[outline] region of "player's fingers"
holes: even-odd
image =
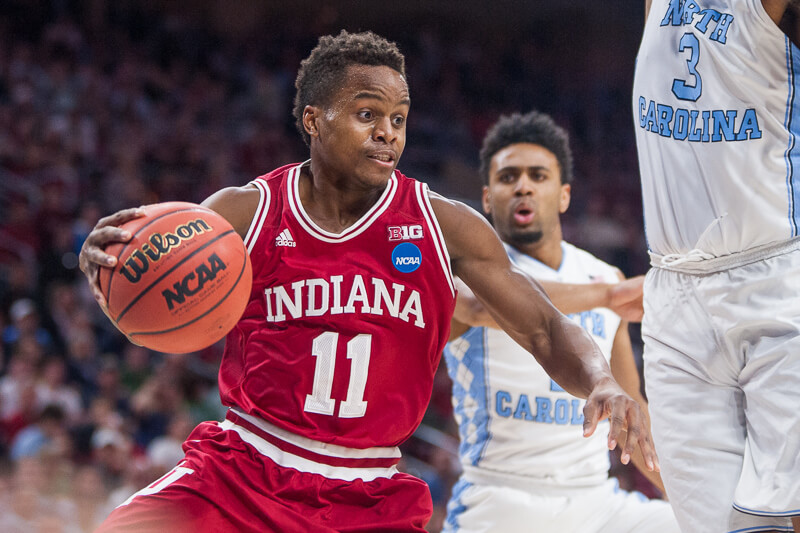
[[[632,455],[640,441],[642,430],[641,426],[637,422],[633,421],[629,417],[627,424],[627,438],[625,444],[622,449],[620,459],[623,464],[628,464]]]
[[[660,472],[660,465],[658,459],[650,433],[646,428],[643,428],[637,440],[640,451],[649,470],[657,472]]]
[[[624,409],[622,406],[618,406],[613,409],[609,418],[610,425],[608,439],[608,449],[612,450],[616,448],[622,432],[627,430],[627,421]],[[630,458],[623,453],[621,459],[623,464],[627,464]]]
[[[79,263],[82,271],[89,276],[94,265],[113,267],[117,261],[116,257],[106,253],[104,250],[105,246],[114,242],[127,242],[133,237],[129,231],[113,226],[107,226],[93,230],[84,242],[81,251],[79,258]]]
[[[95,226],[95,229],[97,229],[109,226],[117,226],[123,224],[128,221],[146,215],[146,209],[143,205],[139,207],[124,209],[107,216],[100,219]]]
[[[591,436],[594,432],[600,420],[602,420],[606,415],[603,408],[594,398],[590,397],[586,403],[583,410],[584,414],[583,431],[584,438],[585,437]]]

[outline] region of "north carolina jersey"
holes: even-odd
[[[583,438],[583,408],[586,401],[572,396],[555,383],[531,355],[501,330],[476,326],[446,345],[445,354],[449,374],[453,382],[453,406],[461,437],[460,458],[466,472],[475,469],[533,478],[542,483],[566,487],[600,485],[608,479],[609,461],[606,431],[600,428],[589,438]],[[506,245],[510,259],[520,269],[535,278],[570,283],[615,282],[619,280],[616,269],[566,242],[562,242],[563,260],[557,271]],[[591,335],[608,360],[620,320],[619,316],[606,308],[568,315]]]
[[[245,239],[254,271],[251,298],[237,327],[228,335],[219,377],[222,402],[299,436],[326,443],[355,448],[396,446],[410,436],[422,419],[431,394],[434,373],[448,335],[455,295],[445,243],[430,204],[426,185],[394,172],[379,200],[357,222],[337,235],[318,227],[304,209],[299,196],[300,165],[290,165],[276,170],[253,181],[261,193],[260,205]]]
[[[795,74],[800,66],[800,52],[768,17],[760,0],[653,0],[637,59],[633,96],[633,107],[643,194],[646,235],[650,250],[658,255],[685,254],[696,249],[716,258],[797,237],[800,220],[800,148],[795,137],[800,128],[800,101]]]

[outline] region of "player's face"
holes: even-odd
[[[489,185],[484,187],[482,201],[485,212],[491,214],[494,226],[501,238],[512,245],[524,246],[537,243],[554,235],[560,228],[559,215],[567,210],[570,199],[570,185],[561,183],[561,170],[556,155],[539,145],[528,143],[516,143],[503,148],[492,157],[489,170]]]
[[[405,79],[400,73],[386,66],[359,66],[349,66],[345,83],[337,92],[327,108],[307,107],[303,122],[312,138],[312,153],[330,175],[347,178],[352,185],[372,187],[385,185],[395,168],[404,149],[406,133],[406,120],[410,105],[409,89]]]

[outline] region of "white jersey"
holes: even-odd
[[[582,434],[584,400],[570,395],[554,382],[532,356],[501,330],[477,327],[447,344],[444,352],[449,374],[453,382],[453,404],[460,435],[460,458],[465,472],[476,471],[529,477],[542,484],[564,487],[583,487],[603,484],[608,478],[609,461],[607,443],[607,428],[599,427],[592,437],[584,438]],[[571,283],[618,282],[616,269],[566,242],[562,242],[563,259],[559,270],[554,270],[506,245],[510,258],[517,267],[536,278]],[[590,333],[608,360],[620,322],[619,316],[607,309],[599,308],[569,316]]]
[[[800,222],[800,145],[795,137],[800,130],[800,104],[795,73],[800,71],[800,53],[763,10],[761,0],[653,0],[637,59],[633,96],[633,107],[643,194],[646,234],[649,249],[657,255],[681,254],[700,249],[702,258],[718,257],[795,238]]]

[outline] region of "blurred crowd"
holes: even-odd
[[[243,34],[220,33],[190,16],[140,10],[134,2],[8,1],[0,3],[0,418],[0,532],[90,532],[115,506],[171,468],[182,457],[181,444],[197,422],[224,417],[215,384],[222,344],[182,356],[154,353],[126,342],[96,306],[77,267],[80,245],[98,219],[118,209],[167,200],[200,201],[222,187],[241,184],[280,165],[304,159],[307,153],[290,116],[297,67],[322,33],[365,29],[332,12],[289,14],[290,20],[270,20]],[[635,275],[645,272],[646,260],[629,94],[637,35],[592,42],[604,33],[591,20],[533,21],[493,40],[482,34],[479,24],[439,28],[422,17],[413,32],[389,27],[375,29],[398,43],[407,58],[413,105],[401,171],[429,183],[434,190],[478,206],[477,153],[483,133],[499,114],[536,108],[552,113],[572,134],[577,166],[573,205],[564,221],[566,238]],[[424,425],[405,446],[404,468],[428,481],[438,510],[430,529],[436,531],[450,488],[458,472],[448,378],[441,368]],[[638,487],[642,480],[619,465],[622,485]]]

